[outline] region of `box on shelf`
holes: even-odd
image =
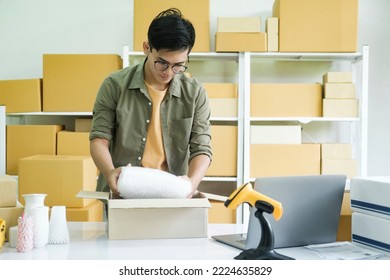
[[[323,75],[323,83],[352,83],[353,81],[352,72],[328,72]]]
[[[321,162],[321,174],[342,174],[346,175],[349,179],[356,176],[357,174],[357,164],[356,160],[352,159],[322,159]]]
[[[38,112],[42,111],[42,79],[36,78],[38,79],[31,79],[9,80],[0,80],[0,104],[5,105],[6,107],[6,113],[34,112]]]
[[[352,178],[350,184],[351,202],[351,206],[354,211],[368,214],[380,217],[381,218],[390,219],[390,177],[384,176],[369,176],[367,177],[358,177]]]
[[[238,99],[236,98],[210,98],[209,101],[211,113],[211,117],[237,117],[238,115]]]
[[[324,97],[327,99],[356,99],[356,93],[355,84],[353,83],[325,83],[324,86]]]
[[[142,0],[134,0],[134,30],[133,47],[134,51],[142,51],[143,42],[147,40],[147,34],[149,26],[153,19],[161,12],[170,8],[174,7],[180,10],[184,18],[190,20],[194,27],[196,32],[196,40],[192,52],[210,52],[210,5],[209,0],[188,1],[176,0],[167,0],[163,1],[159,0],[150,0],[146,1]]]
[[[206,176],[237,176],[237,139],[238,137],[237,126],[221,125],[211,125],[211,134],[212,140],[211,145],[213,149],[213,159],[211,164],[206,173]]]
[[[270,17],[266,19],[266,24],[267,44],[267,51],[270,52],[278,52],[279,50],[279,22],[278,18],[274,17]]]
[[[352,213],[350,199],[350,193],[346,191],[344,194],[342,204],[338,229],[336,241],[351,241],[351,227]]]
[[[17,180],[11,176],[5,175],[0,175],[0,208],[3,207],[16,207],[17,205]]]
[[[7,139],[7,144],[6,148],[7,160],[7,174],[12,175],[18,175],[18,162],[20,158],[36,155],[38,154],[43,155],[55,155],[57,142],[56,139],[58,132],[64,129],[64,126],[60,125],[7,125],[6,129],[7,133],[6,137]]]
[[[262,83],[252,83],[250,87],[250,113],[252,117],[322,117],[322,84],[288,83],[278,83],[274,84]]]
[[[203,83],[204,88],[207,92],[209,98],[236,98],[238,97],[237,88],[237,84],[235,83]]]
[[[208,208],[210,208],[210,204],[207,198],[179,199],[109,199],[109,193],[101,192],[88,192],[82,191],[76,196],[86,198],[107,200],[108,209],[108,239],[151,239],[174,238],[188,238],[207,237],[208,219]]]
[[[229,209],[225,206],[223,201],[218,201],[210,200],[211,206],[208,213],[208,222],[211,223],[224,223],[222,224],[231,223],[236,223],[236,211],[231,209]]]
[[[99,200],[96,200],[96,201],[89,205],[85,207],[67,207],[66,210],[66,215],[67,221],[78,221],[95,222],[99,222],[103,221],[103,217],[104,213],[103,208],[104,204]]]
[[[266,33],[262,32],[216,32],[215,37],[215,48],[216,52],[267,52],[267,38]]]
[[[65,130],[57,133],[57,155],[77,155],[90,156],[89,141],[89,132],[83,132],[65,131]]]
[[[13,227],[18,225],[18,218],[23,215],[22,214],[24,210],[24,209],[23,205],[19,202],[18,202],[16,207],[0,207],[0,217],[6,221],[7,228],[6,231],[5,235],[7,240],[8,240],[9,234],[9,228]]]
[[[304,175],[320,175],[320,144],[299,144],[295,145],[283,144],[252,144],[250,148],[250,177],[253,178],[265,176],[281,176]]]
[[[23,201],[22,194],[39,193],[47,194],[45,201],[45,205],[49,206],[62,205],[69,207],[85,207],[91,204],[95,200],[76,198],[76,194],[81,190],[87,190],[91,191],[96,189],[97,178],[96,177],[97,172],[95,164],[90,156],[38,155],[19,159],[19,200]]]
[[[347,117],[354,118],[358,117],[358,107],[359,103],[357,99],[323,99],[323,117]]]
[[[322,143],[321,146],[321,159],[352,159],[352,148],[351,144],[345,143]]]
[[[301,144],[301,126],[297,125],[252,125],[250,128],[250,134],[251,144]]]
[[[366,214],[357,212],[352,212],[352,241],[358,243],[388,252],[390,247],[390,235],[388,234],[390,231],[390,219],[385,219],[371,215]]]
[[[279,18],[279,52],[356,52],[357,48],[358,12],[358,0],[329,0],[325,1],[321,0],[275,0],[273,10],[273,16]]]
[[[75,132],[90,132],[92,123],[92,118],[76,118],[75,121]]]
[[[99,89],[103,81],[109,74],[122,68],[122,61],[120,56],[115,54],[43,54],[43,112],[92,112],[93,106]]]
[[[249,32],[261,32],[261,19],[258,15],[258,17],[217,17],[217,32],[244,32],[242,33]]]

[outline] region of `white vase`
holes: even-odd
[[[29,213],[30,210],[35,207],[40,207],[44,206],[44,201],[47,195],[48,194],[26,194],[22,195],[25,201],[24,209],[24,213],[26,214]]]
[[[49,226],[49,243],[52,244],[62,244],[69,243],[70,239],[69,233],[67,225],[66,214],[66,207],[64,206],[53,206],[51,209],[50,219]]]
[[[48,243],[49,237],[49,208],[46,206],[42,206],[38,207],[34,207],[29,210],[30,215],[34,220],[34,236],[33,240],[34,240],[33,244],[34,248],[39,248],[43,247]]]

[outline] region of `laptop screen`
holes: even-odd
[[[263,214],[269,222],[274,234],[274,248],[292,247],[332,242],[336,241],[342,201],[346,182],[346,175],[313,175],[311,176],[293,176],[271,177],[261,177],[256,179],[254,189],[260,193],[265,195],[282,203],[283,209],[283,215],[279,221],[276,221],[272,215],[265,213]],[[254,215],[256,210],[253,206],[251,210],[247,238],[245,248],[248,249],[257,247],[259,243],[261,235],[261,231],[259,221]]]

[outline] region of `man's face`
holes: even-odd
[[[174,75],[179,74],[185,71],[185,68],[188,57],[188,50],[184,51],[173,51],[161,50],[157,51],[154,49],[150,49],[149,45],[144,46],[144,52],[148,57],[145,66],[145,80],[150,83],[166,88],[167,84],[170,82]]]

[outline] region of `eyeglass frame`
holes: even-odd
[[[184,65],[178,64],[174,64],[172,65],[169,63],[163,60],[155,60],[154,63],[154,68],[159,71],[165,71],[171,66],[173,74],[181,74],[185,72],[188,68],[189,67]],[[178,66],[184,68],[184,70],[180,72],[176,72],[173,68]],[[156,64],[165,65],[165,67],[166,68],[162,69],[157,68]],[[188,57],[188,61],[189,63],[189,59]]]

